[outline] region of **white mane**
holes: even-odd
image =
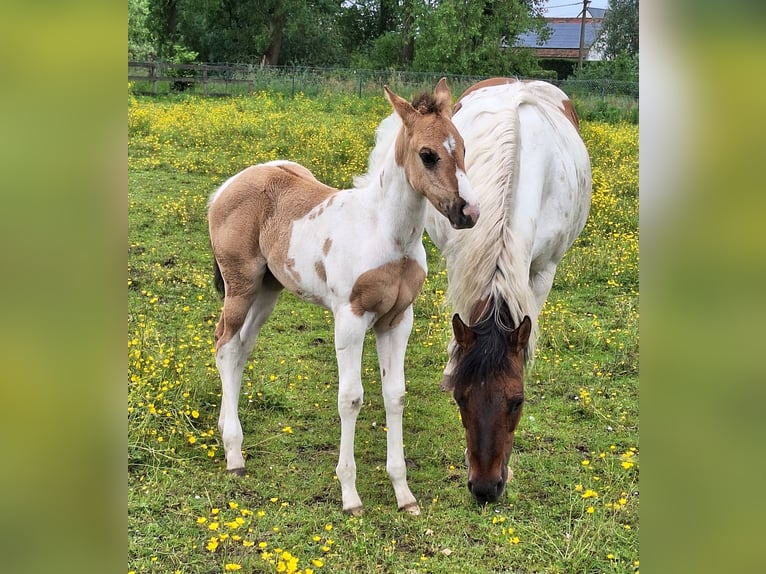
[[[517,255],[531,252],[531,245],[517,245],[521,239],[530,242],[531,238],[517,238],[510,224],[518,174],[518,148],[519,130],[518,107],[523,103],[532,103],[533,99],[523,92],[517,94],[513,103],[499,101],[488,122],[480,116],[465,118],[459,123],[466,126],[464,136],[468,142],[467,134],[474,126],[483,133],[482,137],[469,139],[473,147],[467,148],[467,162],[470,161],[469,173],[482,173],[482,178],[472,178],[471,182],[479,198],[481,215],[474,229],[452,234],[443,251],[448,263],[450,277],[460,277],[461,281],[449,281],[448,300],[454,310],[467,320],[475,303],[486,296],[507,301],[515,327],[519,325],[525,315],[529,315],[534,327],[528,346],[530,358],[534,356],[537,320],[535,299],[529,283],[529,263]],[[464,107],[460,113],[468,113]]]
[[[362,188],[367,186],[372,182],[373,178],[378,177],[381,167],[385,162],[386,156],[393,148],[395,140],[402,126],[401,118],[394,112],[383,120],[376,130],[376,140],[375,145],[368,158],[368,170],[366,174],[354,177],[353,182],[355,188]]]

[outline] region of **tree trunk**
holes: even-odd
[[[402,32],[403,48],[402,50],[401,63],[404,68],[409,67],[412,63],[414,56],[414,37],[411,30],[414,19],[412,12],[412,0],[404,0],[402,8],[403,9]]]
[[[270,43],[264,55],[267,64],[275,66],[279,64],[282,43],[285,24],[286,24],[288,8],[286,8],[284,0],[276,0],[269,12],[269,33]]]
[[[270,37],[271,41],[265,55],[267,65],[275,66],[279,64],[279,60],[281,49],[285,19],[281,16],[276,16],[269,24]]]

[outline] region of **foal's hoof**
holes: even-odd
[[[355,517],[359,517],[363,516],[364,512],[363,508],[361,506],[359,507],[352,508],[350,509],[344,510],[344,512],[351,515]]]
[[[406,512],[411,515],[416,516],[420,515],[420,509],[418,503],[412,503],[398,509],[402,512]]]
[[[507,476],[506,483],[511,481],[513,478],[513,471],[509,465],[507,468]]]
[[[228,469],[227,468],[227,473],[240,477],[243,477],[245,474],[245,469],[243,466],[242,468]]]

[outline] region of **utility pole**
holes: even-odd
[[[590,3],[590,0],[583,0],[583,7],[581,17],[581,24],[579,44],[578,63],[578,69],[581,70],[583,61],[584,51],[584,38],[586,15],[587,8]]]

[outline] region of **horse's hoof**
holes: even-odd
[[[509,465],[507,468],[507,472],[508,471],[506,482],[510,482],[513,478],[513,471]]]
[[[420,515],[420,509],[418,503],[412,503],[398,509],[402,512],[406,512],[411,515],[416,516]]]
[[[243,466],[242,468],[228,469],[227,468],[227,473],[240,477],[243,477],[245,474],[245,469]]]
[[[359,517],[363,516],[364,512],[362,507],[360,506],[361,507],[357,507],[349,509],[344,509],[344,512],[351,515],[355,517]]]

